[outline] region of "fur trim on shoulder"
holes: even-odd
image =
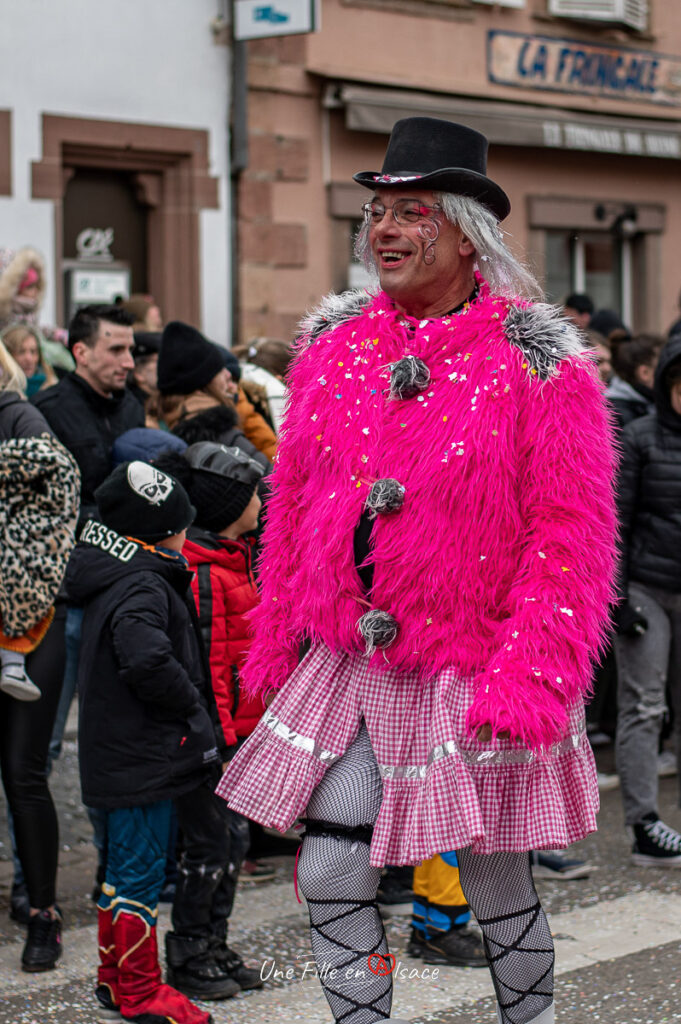
[[[310,312],[301,320],[297,337],[297,344],[301,346],[314,343],[321,334],[338,326],[359,315],[375,297],[371,292],[358,290],[348,290],[340,294],[329,293],[315,309]]]
[[[45,266],[43,257],[38,251],[30,247],[23,247],[13,254],[9,250],[5,250],[6,258],[4,268],[0,274],[0,321],[6,321],[11,318],[12,302],[18,290],[19,285],[30,266],[34,266],[39,275],[38,290],[38,309],[42,305],[45,289]]]
[[[587,348],[577,327],[554,306],[546,303],[536,303],[524,307],[512,305],[504,322],[504,328],[507,341],[521,349],[530,366],[541,380],[547,380],[553,376],[562,360],[583,354]]]

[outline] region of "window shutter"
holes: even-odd
[[[550,13],[560,17],[620,24],[642,31],[647,28],[648,20],[648,0],[548,0],[548,9]]]
[[[525,0],[473,0],[472,2],[490,5],[510,7],[515,8],[525,8]]]

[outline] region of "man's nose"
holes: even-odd
[[[393,211],[393,207],[387,207],[383,216],[376,228],[382,235],[391,234],[399,234],[400,228]]]

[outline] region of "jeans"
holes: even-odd
[[[52,764],[60,756],[64,732],[71,704],[76,690],[79,653],[83,614],[83,609],[75,606],[67,606],[65,630],[66,660],[63,670],[63,678],[61,686],[61,693],[49,746],[48,763],[48,774],[51,770]]]
[[[681,722],[681,595],[638,584],[630,585],[630,601],[646,618],[648,625],[646,632],[639,636],[617,635],[614,641],[618,673],[618,712],[616,742],[616,763],[620,777],[626,825],[630,826],[641,822],[650,813],[657,814],[658,806],[657,760],[661,727],[666,710],[665,689],[668,683],[675,715],[675,731],[677,758],[681,752],[678,734]]]

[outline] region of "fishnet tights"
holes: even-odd
[[[528,853],[499,853],[487,855],[475,855],[467,848],[457,852],[462,889],[481,928],[502,1018],[503,1024],[529,1024],[553,1002],[554,949],[548,922],[539,902],[531,872]]]
[[[307,899],[311,926],[311,943],[318,970],[336,969],[336,975],[320,979],[337,1024],[368,1024],[389,1018],[392,999],[391,975],[374,974],[367,965],[370,954],[385,955],[388,951],[382,923],[375,899],[382,870],[369,866],[369,844],[340,837],[308,834],[303,841],[298,866],[299,887]],[[305,817],[352,827],[374,824],[381,804],[381,783],[365,724],[343,758],[331,767],[313,793]],[[377,968],[380,962],[376,958],[372,962]]]
[[[337,1024],[369,1024],[389,1018],[392,1001],[391,975],[374,974],[367,966],[370,955],[388,953],[383,925],[375,902],[381,871],[369,865],[369,844],[337,835],[308,835],[304,837],[298,867],[299,887],[307,899],[311,926],[311,943],[318,970],[326,973],[320,980]],[[503,1024],[529,1024],[552,1003],[554,954],[550,931],[534,886],[527,853],[472,854],[469,848],[458,851],[461,882],[466,897],[481,926]],[[306,812],[308,820],[331,822],[352,828],[374,824],[380,808],[382,793],[380,776],[365,724],[344,756],[330,768],[312,795]]]

